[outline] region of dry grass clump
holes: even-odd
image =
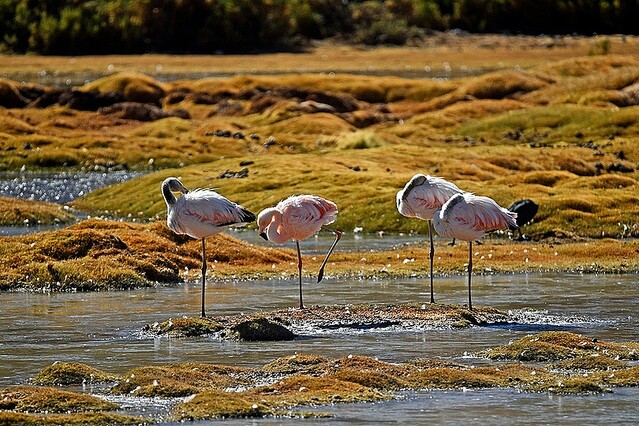
[[[0,197],[0,226],[29,225],[41,225],[70,223],[74,221],[75,217],[72,211],[67,207],[52,203],[4,197]]]
[[[551,78],[539,76],[529,72],[507,71],[498,71],[500,72],[491,73],[471,79],[465,84],[458,88],[467,95],[480,99],[501,99],[510,96],[519,95],[538,90],[554,82]]]
[[[0,409],[5,410],[11,410],[19,412],[38,413],[59,413],[74,412],[97,411],[113,411],[119,407],[115,404],[96,397],[49,387],[21,386],[8,387],[0,390]]]
[[[0,411],[0,424],[30,426],[53,426],[66,425],[71,426],[75,425],[82,426],[90,425],[103,426],[136,425],[144,424],[148,421],[140,417],[109,413],[90,413],[58,414],[51,414],[45,415],[18,413],[10,411]]]
[[[600,341],[577,334],[566,332],[546,332],[528,336],[503,346],[484,351],[480,354],[491,359],[529,361],[555,361],[586,356],[603,355],[618,359],[633,360],[639,360],[639,345],[635,343],[617,343]]]
[[[379,139],[379,138],[374,132],[368,131],[358,131],[350,133],[344,133],[338,136],[336,144],[340,149],[347,150],[355,150],[373,148],[382,146],[385,142]]]
[[[77,224],[61,230],[4,238],[0,247],[3,268],[0,274],[0,288],[7,290],[22,288],[60,291],[75,290],[120,289],[153,285],[157,282],[175,283],[181,281],[180,272],[183,268],[195,269],[201,265],[199,244],[194,240],[177,237],[162,223],[147,225],[96,220],[86,220]],[[245,268],[248,275],[253,268],[263,268],[290,258],[290,254],[274,249],[261,249],[228,236],[221,235],[210,238],[225,242],[217,245],[218,249],[210,251],[209,261],[213,264],[219,262]]]
[[[69,362],[55,362],[50,366],[43,369],[30,381],[34,384],[52,386],[66,386],[73,385],[94,384],[108,382],[113,382],[119,379],[119,377],[92,367],[86,364],[77,362],[67,363]]]
[[[130,370],[118,384],[110,390],[115,394],[129,394],[137,396],[146,396],[179,397],[192,395],[210,389],[223,390],[232,387],[246,386],[252,384],[251,380],[243,377],[252,370],[244,368],[211,364],[179,363],[166,365],[141,367]]]
[[[0,116],[0,138],[4,139],[8,139],[11,137],[8,135],[22,135],[33,134],[38,130],[34,126],[20,119],[9,116]],[[0,84],[2,84],[1,80]]]
[[[594,72],[609,72],[617,69],[629,67],[639,67],[639,60],[631,56],[609,55],[604,56],[594,56],[571,58],[554,62],[538,67],[539,71],[559,76],[565,76],[578,77],[590,75]]]
[[[98,79],[83,86],[84,90],[115,91],[122,93],[125,99],[129,101],[145,103],[154,103],[159,104],[161,99],[166,95],[166,87],[158,82],[152,77],[143,74],[126,72],[122,72]]]

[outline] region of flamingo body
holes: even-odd
[[[268,240],[281,244],[289,240],[302,241],[314,235],[325,225],[333,223],[336,219],[338,208],[334,203],[321,197],[313,195],[296,195],[279,202],[275,207],[266,209],[259,213],[257,220],[260,234],[266,233]]]
[[[403,216],[418,218],[424,220],[432,220],[435,212],[440,209],[443,204],[455,194],[463,193],[464,192],[453,183],[441,178],[420,174],[416,174],[405,186],[403,189],[398,192],[396,197],[397,209]]]
[[[411,179],[396,195],[396,201],[398,212],[404,216],[417,218],[428,221],[428,225],[430,245],[430,302],[434,304],[434,286],[433,282],[434,276],[433,270],[434,254],[434,245],[432,233],[432,220],[436,211],[440,209],[444,203],[454,195],[464,192],[453,183],[441,178],[422,174],[416,174]]]
[[[168,205],[167,226],[177,234],[185,234],[195,238],[204,238],[215,235],[223,231],[228,225],[241,224],[255,220],[255,216],[249,211],[212,190],[206,189],[197,189],[184,194],[172,205]]]
[[[278,244],[291,240],[295,241],[297,250],[298,260],[300,310],[304,308],[302,294],[302,260],[299,242],[313,236],[324,226],[333,223],[336,219],[338,209],[336,204],[319,196],[311,195],[296,195],[281,201],[274,207],[265,209],[259,213],[257,220],[260,237]],[[318,283],[323,278],[324,268],[334,248],[341,237],[341,231],[333,231],[337,237],[328,252],[320,268],[318,275]]]
[[[468,308],[472,311],[471,286],[471,281],[473,264],[472,260],[472,245],[474,241],[479,239],[489,232],[497,230],[505,230],[513,227],[517,229],[517,213],[512,212],[500,206],[490,198],[467,193],[452,196],[433,217],[433,225],[438,234],[442,236],[455,238],[469,242],[468,281]]]
[[[221,232],[229,225],[238,225],[254,221],[256,216],[248,210],[210,189],[197,189],[190,192],[176,177],[170,177],[163,181],[161,188],[167,207],[167,224],[170,229],[177,234],[183,234],[202,240],[202,307],[201,316],[205,318],[205,280],[207,267],[206,262],[206,238]],[[179,192],[183,195],[177,199],[172,192]]]
[[[486,233],[497,230],[504,230],[512,227],[517,228],[516,214],[500,206],[490,198],[476,195],[469,193],[454,195],[445,203],[433,219],[434,228],[438,234],[444,237],[450,237],[466,241],[476,241],[483,237]]]

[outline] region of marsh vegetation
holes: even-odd
[[[0,289],[44,292],[131,289],[196,281],[201,263],[199,243],[168,231],[159,185],[167,176],[179,176],[187,187],[211,187],[255,212],[295,193],[315,193],[335,201],[341,210],[334,226],[348,233],[427,234],[425,222],[402,218],[396,211],[394,195],[416,171],[446,177],[465,190],[492,197],[504,206],[527,197],[540,204],[539,214],[524,230],[529,241],[514,242],[504,234],[493,236],[475,250],[475,269],[485,274],[520,272],[639,272],[639,198],[637,191],[639,159],[639,44],[634,37],[610,38],[604,53],[599,38],[542,38],[486,36],[480,44],[475,36],[454,37],[446,33],[420,49],[382,47],[376,50],[321,44],[314,52],[253,57],[117,57],[16,57],[0,63],[0,143],[0,171],[14,173],[74,171],[134,171],[143,174],[127,182],[106,186],[63,205],[1,198],[0,221],[6,225],[77,222],[76,210],[93,217],[55,230],[0,239]],[[524,391],[558,393],[604,393],[620,386],[637,386],[636,342],[600,342],[576,334],[544,333],[477,353],[490,365],[480,367],[427,359],[394,364],[363,356],[335,358],[304,354],[277,359],[258,368],[184,363],[136,367],[126,374],[110,374],[85,365],[61,362],[33,377],[33,385],[69,387],[98,382],[113,394],[178,398],[170,418],[176,421],[225,417],[324,416],[321,410],[310,412],[298,407],[358,401],[384,401],[407,389],[513,388]],[[0,390],[0,421],[11,423],[113,424],[140,423],[140,417],[123,415],[112,403],[55,387],[14,386]],[[211,237],[209,280],[240,281],[295,277],[295,253],[291,249],[260,246],[242,241],[236,234]],[[395,247],[363,252],[345,250],[334,253],[326,273],[330,279],[428,276],[427,246],[401,243]],[[502,315],[487,307],[471,316],[463,307],[387,305],[387,311],[364,304],[349,308],[359,323],[411,320],[428,312],[455,330],[483,324],[479,315]],[[224,332],[231,338],[233,321],[178,318],[149,326],[146,332],[187,338]],[[304,312],[281,311],[274,314],[283,326],[334,320],[341,308],[317,306]],[[467,251],[438,240],[437,273],[441,276],[463,272]],[[80,67],[92,77],[73,89],[64,81]],[[309,272],[318,269],[321,258],[309,254],[304,264]],[[450,78],[454,70],[459,78],[431,79],[435,72]],[[52,84],[58,71],[64,85]],[[187,78],[205,72],[206,78]],[[25,69],[41,70],[35,76]]]

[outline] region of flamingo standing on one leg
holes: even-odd
[[[300,309],[304,309],[302,294],[302,261],[299,241],[304,240],[314,235],[326,225],[333,223],[338,212],[337,206],[332,202],[321,197],[313,195],[296,195],[281,201],[274,207],[268,208],[260,212],[257,219],[260,236],[266,240],[281,244],[291,239],[295,241],[297,250],[298,262]],[[341,237],[341,231],[331,230],[337,237],[328,252],[319,270],[317,283],[323,279],[324,269],[330,255]]]
[[[428,221],[428,227],[430,243],[430,302],[434,303],[433,273],[434,251],[434,247],[432,231],[432,220],[435,213],[451,196],[464,192],[454,184],[441,178],[420,174],[416,174],[405,186],[402,190],[398,192],[396,198],[397,208],[400,214],[407,217],[414,217]]]
[[[491,198],[479,196],[469,193],[464,193],[452,196],[434,216],[433,221],[434,228],[439,235],[446,237],[452,237],[469,242],[468,285],[468,308],[472,311],[471,288],[472,264],[472,242],[481,238],[488,232],[496,230],[503,230],[517,227],[517,213],[511,212],[500,206]]]
[[[202,240],[202,297],[201,316],[205,318],[205,280],[207,267],[206,256],[206,237],[221,233],[227,226],[247,223],[255,220],[255,215],[243,207],[231,201],[210,189],[197,189],[190,192],[177,178],[171,177],[164,180],[161,188],[167,207],[167,225],[174,233],[183,234]],[[180,192],[184,195],[177,199],[172,192]]]

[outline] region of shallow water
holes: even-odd
[[[342,74],[374,76],[379,77],[392,76],[413,79],[425,79],[442,80],[457,79],[470,76],[475,76],[504,68],[502,67],[484,67],[470,68],[464,65],[454,69],[447,65],[443,65],[439,67],[424,67],[368,68],[364,69],[360,67],[335,71],[329,66],[325,69],[289,69],[270,71],[262,71],[254,69],[249,71],[219,72],[174,72],[162,70],[161,72],[152,72],[146,73],[160,82],[171,82],[179,80],[196,80],[208,78],[216,78],[231,77],[247,73],[253,75],[279,75],[293,72]],[[103,72],[81,72],[77,71],[63,72],[48,72],[44,70],[36,71],[30,70],[13,73],[1,73],[0,77],[21,82],[30,82],[48,86],[65,87],[80,86],[112,74],[108,69]]]
[[[85,195],[94,190],[110,185],[123,182],[144,174],[140,172],[118,171],[108,172],[77,172],[43,173],[0,173],[0,196],[29,199],[40,201],[46,201],[60,203],[64,203]]]
[[[533,275],[479,276],[474,278],[473,293],[475,303],[518,312],[522,324],[460,330],[384,331],[366,331],[355,333],[326,333],[308,336],[291,342],[252,343],[220,341],[213,338],[182,339],[148,338],[139,333],[145,324],[185,315],[197,316],[201,288],[194,284],[119,292],[47,294],[19,293],[0,293],[0,386],[20,384],[54,361],[80,361],[110,372],[121,374],[136,366],[174,362],[207,362],[246,366],[260,366],[276,358],[300,352],[339,357],[351,354],[373,356],[385,361],[400,362],[411,359],[440,357],[480,364],[487,361],[467,356],[471,353],[537,332],[548,330],[567,330],[606,340],[639,342],[639,317],[636,312],[636,301],[639,295],[639,275],[574,275],[537,274]],[[329,420],[304,420],[308,423],[347,424],[414,422],[460,423],[481,421],[496,424],[532,421],[543,424],[550,421],[593,422],[606,419],[618,424],[629,423],[639,415],[639,389],[617,389],[610,395],[580,396],[554,396],[543,394],[527,394],[508,389],[504,390],[414,392],[397,401],[374,404],[337,405],[318,409],[337,416]],[[305,304],[393,303],[428,301],[428,279],[376,280],[326,280],[319,284],[305,284]],[[239,283],[216,283],[210,279],[207,289],[208,315],[232,314],[297,306],[295,279]],[[467,296],[464,276],[435,280],[436,298],[441,303],[465,303]],[[139,401],[148,416],[158,403]],[[276,424],[300,420],[264,419],[254,423]],[[243,420],[229,423],[249,424],[254,422]]]

